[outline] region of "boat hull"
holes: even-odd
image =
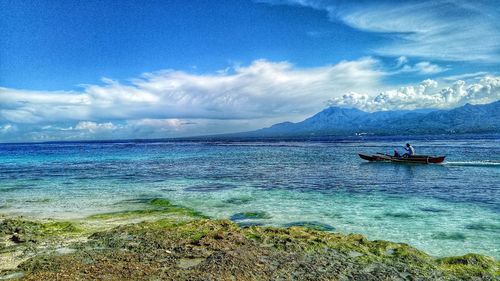
[[[404,157],[396,157],[385,154],[378,154],[372,155],[358,154],[360,158],[372,162],[386,162],[407,163],[430,164],[435,164],[444,162],[446,156],[435,156],[419,155]]]

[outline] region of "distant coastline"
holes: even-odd
[[[492,103],[479,105],[467,104],[461,107],[448,110],[410,110],[366,112],[353,108],[330,107],[298,123],[287,122],[279,123],[269,127],[252,131],[206,135],[196,135],[192,136],[145,139],[141,138],[135,139],[116,139],[112,138],[96,140],[89,139],[73,140],[60,140],[17,142],[0,142],[0,143],[65,143],[134,142],[167,142],[190,141],[318,141],[361,140],[369,138],[379,139],[388,138],[402,139],[469,138],[481,137],[487,139],[495,139],[500,137],[500,100]]]
[[[500,133],[500,101],[487,104],[475,105],[469,104],[449,110],[408,110],[367,112],[354,108],[329,107],[309,118],[297,123],[287,122],[279,123],[267,128],[246,132],[224,135],[228,137],[259,137],[282,138],[294,138],[298,137],[307,138],[344,136],[390,136],[405,135],[409,136],[424,135],[451,135],[474,134],[491,134]]]
[[[425,134],[403,135],[349,135],[313,136],[261,137],[241,137],[224,134],[169,138],[139,139],[114,139],[92,140],[72,140],[50,141],[16,142],[0,142],[0,145],[46,144],[83,143],[165,143],[174,142],[178,143],[183,142],[290,142],[299,141],[322,142],[351,142],[373,140],[399,140],[403,141],[408,140],[435,140],[458,139],[471,140],[476,139],[493,140],[500,139],[500,132],[496,133],[482,133],[476,134],[472,133],[450,134]]]

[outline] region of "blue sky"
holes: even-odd
[[[467,103],[484,103],[499,99],[500,78],[498,74],[500,59],[500,13],[496,1],[334,1],[322,0],[206,1],[44,1],[0,0],[0,141],[28,141],[35,140],[166,137],[230,132],[254,129],[287,120],[298,121],[330,105],[357,107],[368,111],[422,108],[449,108]]]
[[[102,76],[117,79],[127,79],[146,72],[164,69],[173,69],[199,73],[208,73],[222,69],[236,63],[249,65],[253,60],[264,58],[271,61],[289,61],[304,67],[331,64],[344,60],[350,60],[371,54],[366,50],[374,47],[381,38],[370,33],[357,30],[340,23],[329,21],[326,12],[307,8],[282,5],[276,6],[248,1],[181,1],[39,1],[35,6],[31,2],[13,1],[3,9],[2,34],[6,34],[2,46],[1,82],[5,87],[51,90],[63,90],[72,89],[79,84],[99,83]]]

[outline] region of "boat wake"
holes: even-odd
[[[487,167],[500,167],[500,161],[492,160],[484,160],[480,161],[452,161],[443,163],[444,165],[455,166],[477,166],[482,167],[480,166]]]

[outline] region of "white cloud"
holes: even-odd
[[[83,85],[83,90],[79,92],[47,92],[0,88],[0,125],[9,123],[16,124],[19,129],[15,140],[27,140],[135,138],[151,138],[198,135],[251,130],[288,120],[298,121],[324,108],[324,101],[333,95],[351,90],[370,93],[381,88],[380,81],[386,73],[382,71],[378,61],[372,58],[363,58],[355,61],[343,61],[335,65],[311,68],[298,68],[287,62],[272,62],[264,60],[257,60],[247,66],[239,66],[212,74],[199,75],[181,71],[170,70],[144,74],[140,77],[125,83],[105,78],[102,85]],[[0,141],[7,140],[4,136]]]
[[[396,59],[397,64],[396,62],[396,68],[398,68],[402,67],[408,63],[408,60],[406,56],[401,56]]]
[[[448,68],[445,68],[427,61],[422,61],[412,65],[409,61],[405,56],[401,56],[396,59],[396,65],[395,68],[397,69],[390,74],[409,73],[413,72],[422,75],[427,75],[440,73],[448,70]]]
[[[53,125],[20,124],[17,130],[16,125],[4,126],[0,126],[0,142],[15,141],[50,141],[61,140],[72,141],[76,140],[109,139],[150,139],[159,138],[182,137],[200,135],[208,135],[246,131],[269,126],[284,120],[280,118],[268,118],[256,120],[225,120],[203,119],[190,120],[188,119],[145,119],[109,122],[102,122],[82,121],[73,126],[68,127]],[[8,132],[1,131],[6,126]],[[8,129],[12,126],[16,130]]]
[[[16,123],[37,123],[51,121],[57,122],[63,119],[79,120],[84,119],[87,114],[87,110],[91,103],[90,97],[86,93],[81,93],[58,91],[51,92],[43,91],[27,91],[0,87],[0,122],[3,119]]]
[[[0,134],[4,134],[11,133],[17,131],[17,127],[14,125],[10,124],[6,124],[2,126],[0,126]]]
[[[329,105],[333,106],[354,107],[369,111],[410,109],[427,108],[448,108],[460,106],[466,103],[480,104],[489,103],[500,99],[500,76],[494,77],[486,76],[477,83],[467,85],[465,81],[459,80],[448,86],[439,88],[437,81],[428,79],[415,86],[408,86],[382,92],[377,95],[372,95],[355,92],[350,92],[340,97],[335,97],[329,100]]]
[[[447,70],[447,68],[444,68],[426,61],[425,61],[415,64],[415,67],[420,74],[434,74],[442,72]]]
[[[360,3],[349,1],[342,2],[331,0],[268,0],[263,2],[278,4],[284,4],[299,5],[326,11],[332,20],[340,20],[351,27],[365,31],[379,33],[383,36],[390,37],[387,43],[374,49],[377,54],[392,56],[405,56],[454,61],[500,61],[500,24],[500,10],[496,1],[448,1],[444,0],[391,2],[371,1]]]
[[[198,75],[172,70],[145,74],[140,78],[132,80],[129,85],[108,79],[103,79],[104,85],[84,85],[84,92],[47,92],[27,91],[4,88],[0,88],[0,118],[15,123],[44,123],[74,121],[94,121],[150,119],[170,119],[174,118],[185,119],[247,119],[281,117],[305,116],[320,109],[322,102],[334,93],[347,91],[353,89],[360,91],[368,91],[379,87],[379,78],[385,74],[378,69],[378,61],[370,58],[365,58],[355,61],[344,61],[334,65],[314,68],[300,69],[286,62],[271,62],[264,60],[258,60],[246,67],[235,67],[232,73],[227,72],[213,75]]]
[[[344,14],[336,14],[348,24],[356,28],[368,31],[388,33],[393,33],[397,40],[393,43],[381,47],[376,50],[379,54],[395,56],[402,55],[456,61],[476,60],[481,61],[500,61],[500,51],[498,43],[500,39],[500,31],[497,23],[499,14],[492,17],[487,14],[494,10],[484,9],[479,5],[475,7],[463,6],[457,3],[438,1],[434,2],[409,3],[387,6],[371,6]]]
[[[485,76],[489,73],[485,72],[475,72],[473,73],[468,73],[457,75],[448,76],[443,78],[442,79],[446,81],[467,80],[465,79],[479,79]]]
[[[88,121],[80,121],[75,127],[74,129],[77,130],[88,131],[92,133],[98,132],[101,131],[105,131],[114,130],[118,128],[112,123],[110,122],[103,123],[99,123]]]
[[[127,122],[128,124],[129,125],[141,127],[144,126],[152,126],[166,128],[164,127],[174,128],[178,128],[181,126],[186,124],[187,123],[179,119],[142,119],[140,120],[132,120]]]
[[[154,138],[203,135],[244,131],[265,127],[284,121],[299,121],[321,110],[329,98],[332,105],[352,106],[367,110],[408,109],[427,107],[445,108],[460,105],[466,102],[483,103],[499,99],[500,77],[485,77],[476,84],[467,84],[461,80],[438,89],[438,81],[426,80],[418,85],[385,90],[381,80],[391,73],[381,70],[380,62],[372,58],[363,58],[355,61],[344,61],[334,65],[311,68],[298,68],[286,62],[255,61],[247,66],[240,66],[211,74],[201,75],[172,70],[148,73],[127,83],[104,78],[102,85],[85,85],[80,92],[46,92],[0,88],[0,141],[31,141],[97,139]],[[411,65],[407,58],[400,58],[399,72],[408,66],[415,72],[419,63]],[[430,64],[419,64],[422,69],[432,68]]]

